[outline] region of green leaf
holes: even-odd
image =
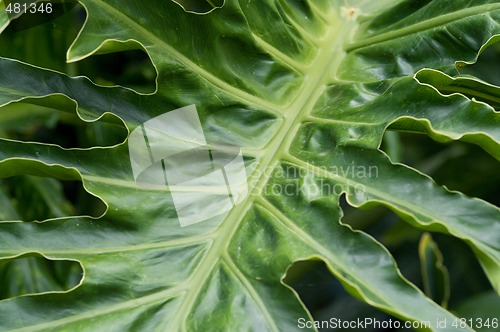
[[[450,95],[454,93],[461,94],[478,101],[482,101],[487,104],[493,107],[497,110],[500,109],[500,87],[483,82],[475,78],[463,77],[459,77],[453,78],[441,72],[430,70],[422,70],[417,73],[416,78],[422,83],[426,83],[436,88],[442,93],[446,95]]]
[[[450,295],[449,274],[447,269],[443,262],[443,258],[438,246],[433,240],[429,233],[424,233],[420,239],[419,248],[419,255],[425,294],[446,308]]]
[[[88,14],[84,27],[68,51],[68,60],[74,62],[95,54],[140,48],[148,53],[157,71],[157,92],[143,95],[122,87],[103,88],[82,77],[71,77],[10,59],[0,58],[0,105],[30,103],[75,114],[86,121],[101,121],[132,131],[149,120],[181,107],[196,104],[207,142],[238,145],[244,157],[250,194],[223,218],[214,218],[181,228],[172,196],[180,188],[139,187],[134,180],[127,141],[113,146],[72,149],[41,143],[0,139],[0,177],[28,174],[83,181],[84,188],[104,201],[108,207],[104,216],[96,220],[90,217],[66,218],[41,222],[0,222],[0,259],[36,252],[50,259],[77,260],[85,270],[82,284],[74,290],[0,301],[0,328],[34,330],[221,330],[297,330],[299,318],[311,319],[309,312],[282,281],[289,266],[297,260],[321,259],[352,295],[400,319],[432,323],[426,330],[448,330],[435,325],[437,320],[453,321],[456,317],[424,295],[402,275],[387,249],[372,237],[342,224],[339,199],[342,194],[353,207],[386,205],[414,226],[428,231],[445,233],[467,242],[476,253],[497,292],[500,288],[500,209],[488,203],[439,186],[431,178],[407,166],[393,163],[378,149],[386,128],[424,133],[441,142],[461,139],[480,146],[496,157],[500,157],[500,116],[487,101],[479,103],[462,94],[442,95],[434,80],[421,85],[413,76],[425,67],[451,75],[456,61],[473,61],[484,44],[500,30],[500,5],[495,1],[422,2],[360,1],[340,2],[324,1],[232,1],[206,15],[193,15],[171,1],[150,1],[146,7],[135,1],[81,0]],[[204,166],[195,162],[184,167],[193,172]],[[202,207],[196,212],[202,216],[210,213]],[[180,123],[179,131],[190,129]]]

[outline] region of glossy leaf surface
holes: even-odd
[[[222,220],[213,219],[180,228],[170,190],[138,187],[133,178],[127,141],[113,146],[73,149],[48,144],[0,139],[0,177],[24,174],[48,176],[64,180],[81,180],[86,190],[104,201],[108,209],[102,218],[68,217],[37,223],[6,219],[0,223],[0,259],[36,252],[48,258],[78,261],[84,269],[82,284],[72,291],[14,298],[0,302],[0,328],[36,330],[147,330],[168,331],[227,330],[281,331],[298,330],[298,318],[312,319],[293,291],[281,282],[289,266],[295,261],[319,257],[352,295],[405,321],[431,321],[456,318],[403,278],[389,252],[372,237],[342,224],[339,199],[342,194],[353,207],[384,204],[417,228],[445,233],[465,241],[475,252],[496,291],[500,289],[500,209],[488,203],[439,186],[431,178],[405,165],[393,163],[378,147],[387,128],[426,134],[441,142],[461,139],[480,146],[499,159],[500,117],[487,97],[480,103],[461,93],[440,93],[442,86],[454,86],[455,61],[473,62],[482,46],[500,31],[500,4],[496,1],[403,1],[394,5],[392,1],[283,1],[231,1],[205,15],[193,15],[171,1],[111,1],[81,0],[89,17],[66,56],[72,63],[93,55],[135,48],[145,49],[157,71],[157,92],[143,95],[128,88],[97,86],[84,77],[72,77],[9,59],[0,59],[0,106],[23,102],[77,115],[85,121],[102,121],[132,131],[145,122],[174,109],[196,104],[207,141],[214,143],[230,143],[240,147],[245,159],[250,194]],[[499,88],[461,77],[472,89],[497,97]],[[431,330],[447,330],[432,325]]]

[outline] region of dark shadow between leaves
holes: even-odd
[[[39,254],[31,253],[19,257],[4,259],[0,259],[0,290],[0,301],[24,295],[32,295],[50,292],[63,292],[68,291],[80,284],[83,276],[83,270],[81,264],[75,261],[65,260],[57,260],[49,259]]]
[[[70,45],[77,35],[85,20],[85,12],[80,4],[76,0],[56,1],[50,1],[52,8],[51,12],[26,13],[11,21],[7,27],[0,35],[0,56],[4,57],[11,58],[45,68],[51,69],[73,75],[74,68],[66,63],[66,52]],[[42,6],[44,10],[49,2],[44,1]],[[16,1],[9,1],[15,4]],[[17,1],[18,5],[22,2]]]
[[[500,55],[500,42],[496,42],[485,49],[479,56],[477,60],[474,64],[463,66],[460,69],[460,73],[474,76],[479,78],[482,80],[498,86],[500,83],[500,67],[498,63]]]
[[[402,163],[414,168],[432,177],[437,184],[445,186],[450,190],[459,191],[471,197],[477,197],[497,206],[500,206],[500,197],[498,193],[498,187],[500,183],[500,174],[498,170],[498,161],[478,146],[458,141],[447,143],[440,143],[423,134],[392,132],[388,131],[384,136],[380,149],[389,155],[393,163]]]
[[[37,221],[42,221],[50,219],[78,216],[89,216],[94,218],[98,218],[104,214],[106,207],[103,201],[87,192],[83,187],[81,181],[62,181],[51,178],[26,175],[21,175],[0,179],[0,221],[6,221],[21,220],[26,222]]]
[[[10,21],[19,20],[15,22],[14,21],[15,31],[33,28],[35,26],[44,24],[53,20],[60,16],[64,15],[78,5],[78,0],[53,0],[49,1],[29,0],[30,1],[5,0],[5,9]],[[26,14],[24,12],[26,8]]]
[[[78,73],[88,77],[95,83],[101,86],[121,86],[129,88],[139,93],[147,94],[154,93],[156,89],[156,82],[157,72],[148,54],[142,49],[141,49],[135,49],[103,54],[96,54],[72,64],[78,68]]]

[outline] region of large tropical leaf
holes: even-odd
[[[342,194],[353,207],[385,204],[416,227],[460,238],[472,247],[496,291],[500,289],[500,209],[487,203],[438,186],[431,178],[405,165],[394,164],[378,148],[386,128],[426,133],[438,141],[462,140],[479,145],[499,159],[500,117],[496,111],[499,88],[469,77],[454,81],[455,62],[474,63],[481,49],[500,32],[500,2],[483,0],[429,1],[307,1],[291,0],[229,1],[204,16],[186,12],[176,3],[168,1],[82,0],[88,15],[85,25],[66,55],[71,63],[96,54],[138,48],[145,49],[157,70],[157,92],[145,95],[120,87],[101,87],[82,77],[71,77],[11,59],[0,59],[0,104],[6,112],[13,103],[31,104],[78,115],[83,121],[100,121],[132,131],[149,120],[180,107],[196,104],[208,142],[238,145],[245,157],[250,194],[222,219],[216,218],[181,228],[172,199],[172,188],[140,187],[134,180],[127,141],[116,145],[83,149],[66,149],[56,145],[0,139],[0,177],[27,174],[82,181],[87,190],[104,201],[108,208],[104,215],[97,219],[87,216],[58,218],[40,222],[9,220],[0,223],[0,257],[6,259],[37,252],[48,258],[78,261],[85,271],[81,284],[70,291],[19,297],[0,301],[0,329],[51,330],[256,330],[296,330],[300,318],[311,319],[307,310],[282,281],[289,265],[298,260],[320,258],[351,294],[403,320],[431,322],[431,330],[456,330],[435,325],[437,320],[452,322],[455,316],[432,301],[402,276],[388,251],[372,237],[342,224],[339,199]],[[481,101],[464,90],[480,91]],[[190,164],[193,171],[202,165]]]

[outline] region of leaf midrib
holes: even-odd
[[[311,68],[312,74],[306,75],[304,79],[303,88],[290,106],[291,114],[285,118],[282,126],[269,144],[265,157],[261,161],[255,172],[263,175],[257,182],[255,190],[249,190],[252,194],[241,204],[232,209],[220,227],[214,234],[214,241],[205,258],[198,268],[193,277],[186,282],[196,285],[198,289],[187,293],[185,304],[181,305],[176,320],[170,328],[177,329],[181,326],[186,330],[184,324],[204,285],[223,253],[227,253],[227,249],[231,240],[242,222],[243,218],[254,203],[256,197],[259,197],[264,185],[268,182],[270,175],[262,171],[269,167],[273,169],[288,149],[299,128],[303,118],[307,117],[321,94],[325,85],[330,81],[330,75],[337,70],[340,60],[345,53],[341,47],[348,32],[352,28],[356,21],[350,20],[331,27],[325,34],[327,36],[318,50],[318,56],[316,62]],[[261,302],[260,298],[255,300],[256,304]],[[333,16],[330,22],[334,22]]]

